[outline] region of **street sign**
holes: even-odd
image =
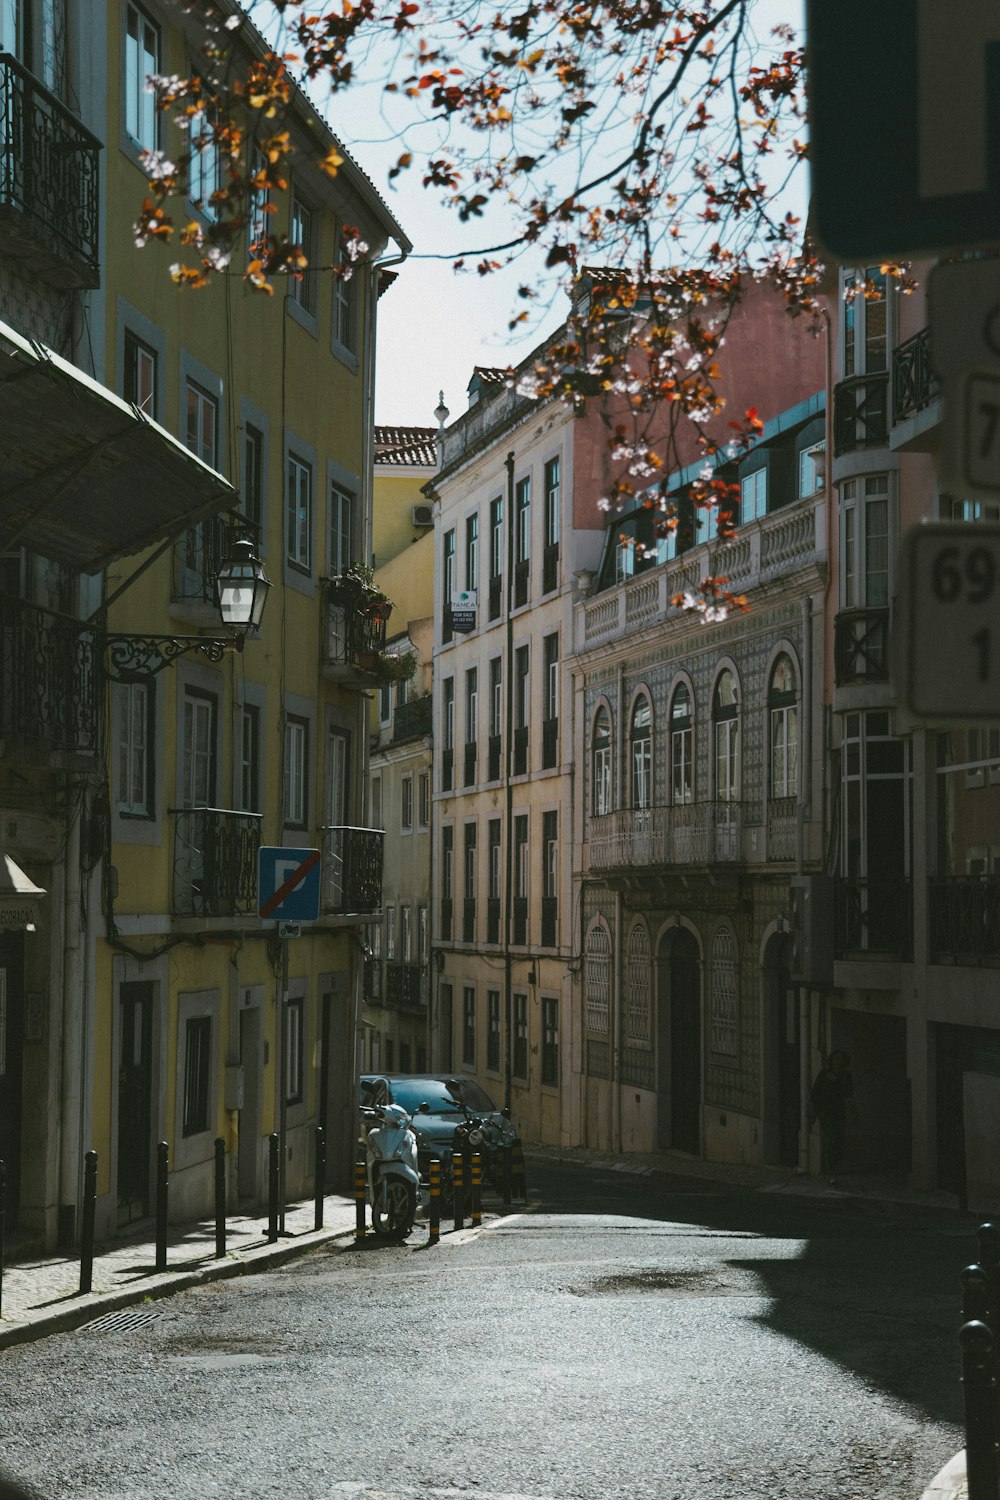
[[[258,849],[258,914],[261,918],[284,922],[316,921],[319,914],[321,857],[319,849],[299,849],[265,846]]]
[[[971,720],[985,718],[1000,721],[1000,526],[972,523],[929,523],[912,528],[904,538],[900,559],[900,588],[893,643],[893,677],[897,693],[916,716],[936,720]]]
[[[993,149],[1000,112],[1000,5],[974,0],[808,0],[810,135],[812,159],[811,224],[821,245],[835,257],[854,263],[996,243],[1000,238],[1000,154]]]

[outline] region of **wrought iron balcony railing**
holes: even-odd
[[[925,328],[894,349],[892,372],[892,423],[901,422],[923,410],[941,395],[941,386],[930,366],[930,328]]]
[[[452,938],[453,914],[453,897],[442,897],[440,905],[440,934],[442,941],[450,942]]]
[[[767,857],[769,861],[787,862],[795,858],[798,803],[796,797],[772,798],[767,803]]]
[[[380,909],[382,897],[384,831],[375,829],[341,826],[325,826],[320,831],[322,838],[321,910],[326,914],[337,915],[371,913]]]
[[[487,899],[487,942],[491,944],[498,944],[500,940],[501,903],[499,898],[491,897]]]
[[[500,778],[501,772],[502,739],[500,735],[490,735],[488,739],[488,764],[487,779],[494,782]]]
[[[841,878],[835,885],[835,954],[842,959],[857,954],[874,953],[896,959],[909,959],[912,955],[912,909],[910,880],[903,878]]]
[[[591,820],[588,832],[591,868],[595,870],[651,870],[668,866],[701,865],[712,863],[736,863],[743,859],[743,810],[741,802],[729,801],[690,803],[620,810]]]
[[[488,620],[493,621],[500,617],[502,608],[502,575],[494,575],[489,579],[488,600]]]
[[[218,515],[187,529],[175,542],[173,557],[172,602],[185,605],[202,605],[211,610],[213,619],[217,619],[216,582],[223,561],[232,554],[234,543],[243,538],[252,540],[256,549],[260,541],[260,528],[236,511]]]
[[[169,810],[175,819],[172,909],[174,915],[193,917],[231,917],[255,912],[257,904],[257,852],[261,842],[262,815],[226,809],[197,807]]]
[[[542,769],[549,769],[558,766],[558,738],[559,722],[558,718],[542,720]]]
[[[515,728],[513,739],[513,775],[520,775],[526,774],[528,767],[528,755],[529,733],[528,725]]]
[[[348,576],[325,580],[325,629],[322,640],[322,667],[351,676],[359,672],[377,678],[385,659],[386,627],[389,609],[382,595],[366,588]]]
[[[100,283],[99,240],[99,157],[101,145],[97,138],[13,56],[0,52],[0,211],[5,253],[16,258],[45,282],[60,288],[96,288]]]
[[[72,618],[35,606],[13,596],[0,596],[0,738],[11,751],[92,759],[98,752],[104,677],[101,667],[102,645],[99,631]]]
[[[465,744],[464,751],[464,763],[463,786],[467,788],[472,786],[476,783],[477,761],[477,742],[471,741]]]
[[[382,1003],[382,963],[379,957],[372,956],[364,959],[363,964],[362,987],[362,998],[366,1003],[378,1005]]]
[[[428,694],[421,697],[413,699],[395,707],[393,722],[393,741],[397,743],[405,742],[431,734],[432,728],[432,695]]]
[[[932,962],[978,963],[986,959],[1000,962],[1000,880],[993,877],[965,877],[934,878],[929,881],[929,944]]]
[[[841,611],[835,619],[835,673],[837,686],[861,682],[886,682],[889,676],[889,630],[890,612],[888,607]]]
[[[515,564],[514,573],[514,608],[525,606],[528,602],[530,571],[530,559],[525,559]]]
[[[464,943],[471,943],[475,941],[476,931],[476,899],[466,897],[463,904],[463,930],[462,937]]]
[[[559,575],[559,542],[547,544],[543,553],[543,572],[542,593],[547,594],[552,592],[558,587]]]
[[[834,450],[836,455],[874,446],[885,446],[888,441],[888,373],[856,376],[838,383],[834,392]]]
[[[543,896],[541,902],[541,947],[554,947],[557,943],[557,932],[558,898],[554,896]]]
[[[528,902],[527,897],[513,897],[513,931],[512,940],[514,944],[525,945],[528,940]]]
[[[391,1007],[406,1009],[419,1008],[427,1004],[422,983],[422,966],[418,963],[403,961],[388,961],[386,965],[386,1002]]]

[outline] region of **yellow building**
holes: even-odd
[[[43,133],[70,138],[86,170],[41,188],[24,162],[19,192],[7,185],[0,213],[11,226],[0,284],[0,314],[80,368],[79,439],[26,478],[31,518],[6,505],[5,582],[16,604],[64,611],[64,633],[90,654],[48,691],[73,698],[73,732],[25,786],[32,733],[4,737],[5,851],[42,894],[13,893],[38,931],[7,935],[6,1017],[18,1011],[16,1053],[9,1047],[0,1149],[15,1172],[21,1227],[48,1240],[76,1233],[84,1150],[98,1151],[97,1222],[100,1233],[150,1213],[157,1141],[169,1143],[171,1216],[210,1211],[216,1138],[225,1141],[230,1202],[259,1203],[267,1188],[268,1135],[284,1132],[284,1191],[291,1197],[312,1185],[315,1125],[327,1128],[329,1186],[345,1185],[352,1157],[362,930],[380,913],[381,834],[364,826],[369,693],[379,682],[386,619],[363,568],[371,554],[372,394],[377,293],[385,259],[400,260],[410,245],[370,182],[348,156],[332,180],[312,164],[336,142],[300,94],[286,123],[298,144],[288,193],[274,198],[273,228],[303,245],[314,269],[266,299],[243,282],[239,246],[228,273],[193,295],[172,286],[164,254],[135,251],[133,225],[143,198],[142,150],[179,151],[174,127],[153,111],[143,77],[189,71],[198,38],[177,8],[113,0],[65,33],[87,39],[55,58],[21,31],[2,38],[17,101]],[[258,918],[257,849],[321,849],[319,917],[282,942],[277,917]],[[214,603],[214,576],[239,537],[252,540],[272,585],[263,622],[240,651],[210,646],[224,635]],[[339,259],[344,225],[356,226],[368,249],[346,282],[323,272]],[[25,402],[0,411],[8,475]],[[265,878],[279,886],[295,860],[264,856]],[[37,650],[13,669],[24,678],[47,669]],[[34,385],[51,378],[53,361],[35,356]],[[119,449],[110,448],[91,411],[106,415]],[[62,414],[48,437],[55,450],[70,419]],[[216,170],[207,152],[199,166],[207,190]],[[37,410],[48,421],[53,398],[41,388]],[[240,45],[264,46],[245,20]],[[91,717],[83,735],[77,695]],[[80,101],[80,120],[60,100]]]

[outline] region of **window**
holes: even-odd
[[[453,784],[455,729],[455,682],[453,677],[444,678],[442,686],[443,700],[443,734],[441,776],[441,791],[451,791]]]
[[[264,456],[265,448],[263,431],[248,422],[244,429],[244,466],[241,505],[244,516],[257,527],[261,526],[264,513]]]
[[[357,293],[358,281],[353,261],[344,248],[340,247],[337,253],[337,268],[334,284],[334,339],[343,349],[352,354],[357,353]]]
[[[558,457],[546,462],[544,473],[545,510],[544,515],[543,593],[549,593],[558,586],[559,535],[560,531],[560,461]]]
[[[472,515],[466,518],[466,590],[474,594],[478,588],[478,515]]]
[[[190,118],[188,137],[191,155],[189,171],[189,201],[206,218],[213,220],[217,218],[218,208],[213,197],[221,188],[221,164],[219,147],[214,135],[212,124],[203,110]]]
[[[889,502],[887,473],[847,480],[841,487],[842,543],[841,573],[843,605],[845,609],[887,607],[889,602]]]
[[[353,546],[354,527],[353,522],[355,496],[349,491],[331,482],[329,500],[329,565],[331,576],[338,576],[346,573],[354,557]]]
[[[429,922],[428,909],[426,905],[420,905],[417,909],[417,928],[418,950],[417,956],[418,962],[421,966],[426,965],[429,959]]]
[[[715,733],[715,794],[717,802],[730,804],[738,800],[740,792],[739,761],[739,708],[737,684],[733,672],[726,670],[721,673],[716,685],[713,703],[713,717]]]
[[[500,942],[500,910],[502,879],[501,854],[501,819],[491,817],[488,822],[488,941],[492,943]]]
[[[447,923],[445,919],[445,911],[442,912],[442,937],[449,941],[451,934],[451,909],[453,898],[454,868],[454,826],[448,825],[442,828],[442,860],[441,871],[443,907],[447,908]]]
[[[463,1064],[475,1067],[476,1043],[475,988],[465,986],[463,995],[462,1054]]]
[[[262,812],[262,801],[260,791],[260,710],[257,705],[245,704],[240,709],[240,802],[242,810],[250,812]]]
[[[513,938],[514,944],[523,945],[528,941],[529,848],[529,815],[520,814],[514,817],[513,829],[514,857],[513,881],[514,887]]]
[[[651,1041],[651,962],[648,930],[642,922],[636,922],[629,935],[625,987],[625,1005],[624,1028],[626,1043],[646,1045]]]
[[[182,789],[183,806],[190,808],[205,808],[215,804],[216,769],[216,738],[217,704],[214,696],[187,689],[184,696],[183,714]]]
[[[799,455],[799,496],[804,499],[821,492],[825,486],[825,443],[820,442],[802,450]]]
[[[770,745],[770,795],[772,799],[796,797],[798,789],[798,717],[794,669],[790,658],[783,654],[778,658],[772,671],[768,697]]]
[[[286,826],[301,828],[306,826],[308,815],[308,720],[289,714],[285,721],[283,784],[284,820]]]
[[[631,756],[631,804],[634,809],[649,809],[652,804],[652,713],[649,698],[643,693],[637,698],[633,707],[630,734]]]
[[[454,528],[444,533],[443,542],[442,605],[442,641],[446,643],[452,639],[452,603],[456,590],[455,554],[456,540]]]
[[[494,781],[499,779],[501,772],[502,728],[503,716],[502,669],[502,657],[494,657],[489,660],[489,711],[488,780]]]
[[[1000,521],[1000,503],[993,503],[980,500],[956,499],[942,495],[940,503],[941,518],[967,522],[989,521],[995,523]]]
[[[155,420],[157,412],[157,388],[158,360],[157,351],[134,334],[129,328],[124,331],[124,398]]]
[[[671,799],[674,805],[691,803],[694,799],[693,730],[690,694],[685,684],[680,683],[674,692],[670,713],[671,785]]]
[[[204,463],[214,469],[218,467],[218,404],[217,399],[193,381],[189,380],[186,387],[186,447]]]
[[[301,996],[286,998],[285,1005],[285,1102],[290,1105],[301,1103],[304,1091],[304,1067],[303,1000]]]
[[[514,775],[525,774],[528,768],[528,753],[530,702],[530,646],[524,645],[516,648],[514,660],[515,679],[514,686]]]
[[[611,734],[610,717],[606,708],[602,706],[596,715],[592,736],[592,816],[599,817],[608,815],[612,811],[611,794]]]
[[[558,812],[553,810],[543,812],[542,827],[542,904],[541,915],[542,923],[541,942],[543,947],[554,947],[557,941],[558,879]]]
[[[184,1081],[182,1135],[188,1137],[208,1131],[210,1125],[209,1108],[211,1065],[212,1020],[209,1015],[188,1018],[185,1028]]]
[[[767,470],[763,467],[741,479],[741,522],[745,523],[765,516],[767,511]]]
[[[396,961],[396,913],[394,905],[387,905],[385,911],[386,957],[388,961]]]
[[[314,245],[315,227],[313,212],[293,190],[289,232],[290,243],[300,248],[307,263],[307,269],[290,277],[289,298],[305,313],[314,318],[316,311],[316,293],[317,279],[315,267],[316,258]]]
[[[500,1010],[501,996],[499,990],[488,990],[487,995],[487,1056],[486,1063],[487,1071],[500,1072],[501,1040],[501,1014]]]
[[[418,829],[425,830],[429,827],[430,819],[430,774],[425,771],[418,774]]]
[[[270,220],[273,211],[270,190],[267,184],[267,162],[259,147],[253,147],[251,163],[252,180],[250,190],[247,216],[248,230],[248,251],[251,257],[262,258],[266,251],[270,228]]]
[[[373,829],[383,829],[382,800],[382,779],[380,774],[374,774],[371,779],[370,785],[371,789],[371,825]]]
[[[467,764],[465,784],[470,785],[475,781],[475,750],[478,734],[478,669],[474,667],[466,671],[465,741],[466,745],[466,758],[468,763],[470,747],[472,751],[471,777]]]
[[[888,353],[886,275],[879,267],[870,267],[862,271],[845,272],[845,298],[843,322],[843,374],[845,379],[855,375],[878,373],[886,370]]]
[[[401,832],[411,833],[413,825],[413,780],[412,775],[406,775],[401,778],[401,816],[400,820]]]
[[[604,1035],[609,1033],[610,1015],[611,944],[608,929],[598,922],[592,927],[587,939],[585,959],[585,1003],[586,1025],[589,1031]]]
[[[409,965],[413,959],[412,946],[412,909],[409,904],[400,905],[400,941],[402,962]]]
[[[559,1038],[558,999],[551,997],[542,997],[542,1040],[541,1081],[543,1086],[556,1087],[559,1082]]]
[[[530,477],[525,477],[517,482],[515,490],[515,562],[523,563],[529,560],[531,548],[531,484]]]
[[[489,620],[495,620],[501,614],[503,562],[503,497],[496,497],[490,503],[490,573],[489,596]]]
[[[728,928],[720,928],[715,935],[712,947],[711,1047],[714,1052],[728,1056],[736,1056],[738,1052],[737,1019],[738,1011],[738,971],[736,945],[733,935]]]
[[[288,563],[293,567],[307,573],[311,570],[312,492],[312,467],[306,462],[289,452],[287,464],[286,499],[286,547]]]
[[[154,759],[154,679],[116,683],[114,687],[116,740],[115,795],[117,809],[123,816],[135,818],[153,817]]]
[[[513,1049],[512,1070],[513,1076],[527,1081],[528,1075],[528,998],[526,994],[514,994],[513,999]]]
[[[161,74],[159,31],[138,6],[128,2],[125,9],[124,110],[126,131],[134,143],[143,150],[154,151],[158,144],[158,114],[155,97],[147,88],[147,78]]]
[[[477,878],[477,824],[468,822],[464,827],[464,890],[463,941],[471,943],[475,940]]]
[[[542,765],[544,769],[554,768],[558,763],[559,668],[559,636],[557,632],[543,636],[543,719],[542,730],[543,748]]]

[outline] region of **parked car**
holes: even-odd
[[[461,1127],[460,1140],[468,1138],[467,1123],[471,1121],[483,1140],[474,1144],[483,1157],[484,1180],[496,1183],[495,1154],[499,1149],[512,1144],[519,1138],[507,1111],[499,1109],[481,1085],[473,1079],[457,1075],[388,1075],[366,1074],[360,1079],[360,1104],[369,1107],[381,1104],[400,1104],[413,1118],[412,1123],[417,1139],[418,1167],[422,1181],[427,1181],[430,1160],[435,1157],[447,1164],[456,1145],[456,1129]]]

